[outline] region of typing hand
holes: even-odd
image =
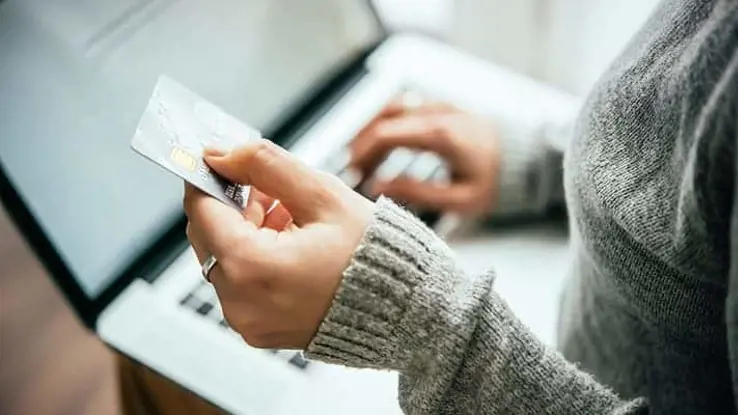
[[[329,308],[344,271],[372,216],[374,204],[351,190],[333,176],[309,168],[281,148],[266,140],[233,150],[226,154],[213,151],[206,152],[206,160],[212,169],[229,180],[254,186],[244,212],[239,212],[190,186],[186,186],[184,203],[188,221],[188,236],[201,264],[210,254],[218,260],[208,277],[216,289],[227,322],[250,346],[262,348],[303,349],[308,345]],[[270,210],[275,198],[281,202]]]
[[[374,181],[369,191],[372,196],[381,194],[398,201],[422,208],[438,211],[450,211],[467,214],[488,213],[494,204],[499,164],[499,148],[494,127],[485,119],[440,102],[421,102],[418,106],[408,107],[403,98],[398,98],[387,106],[350,144],[352,156],[351,166],[368,178],[393,149],[402,148],[434,152],[444,160],[450,170],[450,181],[446,183],[420,181],[407,177],[401,177],[388,181]]]

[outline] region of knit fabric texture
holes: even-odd
[[[574,125],[572,140],[564,155],[553,152],[544,143],[531,147],[504,145],[503,161],[514,163],[501,169],[504,211],[536,212],[564,198],[570,218],[573,268],[562,299],[557,351],[544,345],[521,323],[494,289],[494,271],[474,277],[461,271],[449,247],[413,216],[387,199],[377,201],[374,217],[343,276],[332,306],[306,352],[309,358],[355,367],[399,371],[400,406],[409,414],[698,414],[735,413],[738,379],[738,206],[735,189],[738,104],[738,0],[675,0],[662,3],[593,90]],[[562,168],[565,193],[552,188],[558,181],[547,179]]]

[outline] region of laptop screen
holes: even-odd
[[[261,129],[268,128],[293,101],[314,85],[317,79],[379,39],[380,32],[364,0],[4,0],[0,6],[0,161],[14,186],[87,295],[94,299],[146,248],[181,217],[182,182],[135,154],[128,145],[158,77],[164,73],[233,115]]]

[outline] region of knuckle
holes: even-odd
[[[373,129],[372,134],[371,141],[367,140],[367,145],[376,148],[382,148],[386,146],[391,140],[393,136],[393,126],[389,122],[385,122],[378,125]]]
[[[444,124],[440,124],[436,129],[436,133],[439,144],[447,148],[452,148],[454,145],[454,135],[449,127]]]
[[[439,134],[437,138],[439,147],[440,150],[446,153],[457,153],[460,149],[460,145],[454,134],[447,127],[446,130],[441,134]]]
[[[313,201],[315,205],[324,208],[331,208],[337,205],[340,201],[340,197],[334,186],[327,185],[334,180],[340,180],[336,178],[330,178],[322,183],[319,182],[313,185],[312,194],[314,199]],[[342,183],[336,183],[335,186],[342,186]]]
[[[275,145],[268,140],[262,139],[255,144],[255,148],[252,157],[252,161],[258,164],[267,165],[274,163],[276,159],[278,154]]]
[[[428,129],[431,134],[437,136],[439,139],[446,138],[448,131],[447,123],[443,117],[435,117],[428,120],[429,126],[428,124]]]
[[[336,204],[340,199],[340,190],[347,186],[336,175],[323,171],[315,171],[315,180],[311,180],[305,184],[308,192],[312,197],[314,203],[320,206],[331,206]]]
[[[358,135],[352,139],[350,143],[348,144],[348,148],[354,151],[359,151],[364,147],[371,142],[372,138],[373,137],[369,135],[372,133],[371,127]]]
[[[458,195],[453,201],[454,209],[462,213],[473,213],[475,209],[475,206],[479,203],[476,192],[471,189],[466,189]]]
[[[375,126],[371,140],[367,140],[367,146],[370,150],[378,152],[384,151],[391,146],[396,136],[395,129],[396,131],[395,121],[386,121]]]

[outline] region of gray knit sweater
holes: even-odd
[[[333,304],[307,351],[310,358],[351,366],[400,371],[400,404],[407,413],[594,414],[696,414],[735,413],[738,379],[738,203],[734,203],[738,114],[738,1],[676,0],[663,3],[590,95],[577,122],[574,136],[564,161],[566,196],[575,253],[572,274],[562,302],[558,351],[545,347],[515,316],[493,288],[494,273],[470,277],[459,269],[449,248],[417,220],[387,200],[377,202],[375,216],[344,275]],[[506,143],[507,160],[524,160],[524,164],[504,167],[502,204],[513,199],[519,211],[543,210],[558,193],[540,186],[549,169],[558,167],[544,145],[524,148]],[[518,192],[506,199],[505,192]]]

